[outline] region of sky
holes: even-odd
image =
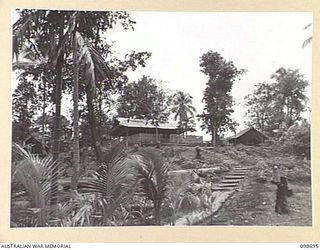
[[[114,52],[121,58],[132,50],[152,52],[152,56],[148,60],[145,68],[140,67],[134,72],[128,72],[129,81],[135,81],[145,75],[163,81],[163,87],[173,90],[181,90],[193,95],[193,102],[198,114],[202,113],[204,105],[202,102],[203,94],[208,78],[200,70],[200,57],[209,50],[220,53],[227,61],[232,61],[237,68],[246,69],[247,73],[234,83],[231,93],[236,102],[233,117],[240,125],[237,130],[245,129],[245,117],[244,96],[253,93],[255,84],[266,81],[271,82],[270,77],[278,68],[282,67],[299,70],[311,84],[312,68],[312,45],[302,48],[302,43],[312,35],[312,28],[304,29],[307,24],[312,23],[312,13],[306,12],[191,12],[129,12],[131,19],[135,21],[134,31],[124,31],[120,26],[116,26],[106,34],[107,40],[113,43]],[[68,116],[71,105],[71,97],[63,100],[63,113]],[[198,120],[195,134],[204,136],[204,140],[210,140],[210,135],[200,129],[200,123]],[[311,86],[306,91],[307,96],[311,99]],[[16,75],[13,73],[13,90],[16,85]],[[13,23],[17,18],[17,14],[13,12]],[[305,118],[309,119],[309,114],[305,113]]]
[[[200,70],[199,64],[201,55],[211,50],[220,53],[227,61],[232,61],[236,67],[246,69],[247,73],[241,77],[241,80],[235,82],[231,93],[236,102],[233,118],[240,124],[238,130],[245,128],[245,118],[244,97],[253,92],[255,84],[265,81],[270,82],[270,77],[278,68],[282,67],[299,70],[311,84],[312,68],[312,45],[302,49],[302,42],[312,35],[312,28],[304,29],[307,24],[312,23],[312,13],[304,12],[276,12],[270,13],[222,12],[129,12],[132,20],[137,21],[134,30],[125,32],[119,27],[112,30],[107,34],[107,39],[114,42],[113,48],[120,58],[132,50],[139,51],[150,51],[152,55],[147,62],[147,66],[129,74],[130,82],[138,79],[144,74],[164,82],[162,87],[174,90],[181,90],[193,95],[193,103],[198,113],[202,113],[204,105],[202,101],[204,88],[208,79]],[[201,122],[198,122],[196,135],[204,135],[204,139],[209,140],[210,136],[199,128]],[[309,87],[306,94],[310,97],[311,89]]]

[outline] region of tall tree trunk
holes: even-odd
[[[214,126],[212,124],[211,129],[211,142],[212,146],[215,146],[216,144],[216,131]]]
[[[99,162],[102,160],[101,145],[99,138],[97,134],[97,128],[96,124],[97,124],[95,115],[94,110],[93,98],[93,94],[91,86],[87,85],[86,90],[87,99],[88,113],[89,117],[89,121],[91,136],[91,140],[92,146],[95,150],[96,157]]]
[[[186,121],[185,126],[185,137],[187,137],[187,133],[188,125]]]
[[[63,81],[62,77],[63,59],[63,54],[61,54],[58,59],[56,68],[57,70],[56,82],[55,97],[55,111],[54,122],[53,141],[53,145],[52,152],[54,160],[57,160],[59,156],[60,150],[60,146],[61,126],[61,107],[62,89]]]
[[[155,224],[157,225],[161,225],[161,215],[160,211],[161,207],[161,202],[157,201],[156,200],[154,205],[155,213]]]
[[[53,144],[52,148],[53,160],[57,160],[59,157],[60,150],[61,118],[61,99],[62,95],[63,77],[62,71],[63,69],[64,55],[64,51],[62,51],[57,60],[56,68],[55,69],[56,73],[55,84],[55,112],[54,119],[53,140]],[[64,17],[63,13],[61,16],[59,26],[59,31],[58,42],[61,43],[63,39]],[[58,179],[54,178],[52,179],[51,194],[55,193],[55,192],[58,187],[57,180]],[[57,200],[52,194],[51,199],[51,204],[56,204]]]
[[[216,146],[217,145],[218,135],[217,130],[215,126],[212,127],[211,140],[212,146]]]
[[[80,158],[79,139],[79,112],[78,108],[79,94],[79,67],[77,53],[77,44],[76,39],[74,36],[73,47],[73,78],[74,84],[73,105],[73,124],[74,128],[73,141],[73,173],[71,183],[71,187],[73,190],[77,190],[77,186],[79,173]],[[75,36],[76,32],[74,35]]]
[[[41,153],[44,153],[45,149],[45,130],[46,114],[45,110],[46,108],[46,84],[44,80],[43,83],[43,97],[42,114],[42,122],[41,126],[42,134],[42,150],[43,152]]]

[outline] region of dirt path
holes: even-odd
[[[279,215],[274,212],[276,186],[269,182],[265,183],[260,183],[256,181],[253,174],[247,178],[237,190],[239,190],[225,202],[219,211],[212,217],[201,223],[201,225],[243,225],[266,226],[311,226],[312,222],[311,213],[310,213],[312,204],[311,199],[311,192],[310,183],[289,183],[289,187],[293,190],[293,196],[288,198],[288,203],[290,211],[289,215]]]

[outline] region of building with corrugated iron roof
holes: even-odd
[[[157,142],[166,143],[177,143],[177,135],[181,134],[183,131],[176,122],[160,122],[157,124],[149,120],[142,119],[122,118],[116,118],[113,125],[110,135],[113,137],[119,137],[125,138],[128,144],[156,144]]]

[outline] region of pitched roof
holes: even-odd
[[[254,128],[250,127],[248,128],[247,128],[235,134],[235,135],[228,138],[229,139],[239,138],[240,137],[252,129]]]
[[[251,130],[254,130],[262,135],[263,135],[264,138],[268,138],[266,136],[259,131],[253,128],[254,127],[250,127],[248,128],[247,128],[239,132],[232,136],[226,138],[226,140],[234,139],[238,139],[239,138]]]
[[[114,120],[118,121],[120,126],[134,128],[156,128],[156,125],[153,124],[152,121],[143,119],[122,118],[117,118]],[[178,123],[176,122],[171,122],[160,122],[158,126],[158,129],[178,129]]]

